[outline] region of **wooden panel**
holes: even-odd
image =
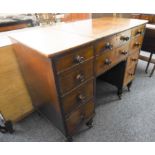
[[[0,50],[0,110],[6,119],[7,120],[17,121],[29,113],[32,112],[33,108],[32,105],[31,100],[28,93],[24,82],[19,69],[17,61],[11,46],[7,46],[5,47],[1,47]]]
[[[60,108],[58,103],[57,92],[55,84],[55,80],[54,78],[53,71],[52,67],[51,60],[39,54],[39,53],[32,49],[20,44],[15,41],[13,45],[16,54],[25,80],[32,99],[33,104],[38,108],[39,107],[46,103],[48,103],[52,104],[56,111],[59,112],[60,112]]]
[[[84,82],[89,78],[93,76],[93,60],[88,60],[90,61],[87,61],[79,66],[77,66],[74,68],[65,72],[64,72],[58,76],[60,89],[61,93],[62,94],[63,94],[72,89],[80,84]]]
[[[70,135],[74,134],[81,125],[87,120],[91,118],[94,113],[94,105],[93,101],[91,101],[86,104],[80,107],[78,110],[74,111],[66,121],[68,130]]]
[[[78,65],[91,58],[93,58],[94,55],[93,48],[90,44],[89,46],[84,47],[71,52],[70,54],[62,55],[61,54],[60,58],[57,58],[55,62],[56,66],[56,69],[58,73],[61,72],[70,67],[72,67],[76,65]]]
[[[64,97],[63,96],[62,101],[64,109],[65,114],[67,114],[80,105],[85,103],[93,97],[94,92],[93,88],[94,90],[93,85],[94,85],[93,80],[89,80],[88,82],[77,89],[70,93]]]

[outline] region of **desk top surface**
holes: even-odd
[[[40,53],[48,57],[52,57],[54,55],[66,50],[82,45],[103,37],[117,33],[143,24],[146,24],[148,22],[145,20],[129,19],[125,18],[107,17],[103,18],[101,18],[85,20],[75,22],[67,23],[60,23],[53,26],[49,26],[41,27],[30,28],[26,30],[11,34],[10,37],[23,44],[36,50]]]

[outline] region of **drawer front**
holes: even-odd
[[[100,40],[95,43],[95,54],[98,55],[99,55],[106,51],[109,51],[115,48],[116,46],[116,36],[114,35],[106,38],[104,38]]]
[[[122,32],[116,35],[116,38],[117,46],[121,46],[127,43],[129,43],[131,36],[131,30],[127,30],[127,31]]]
[[[132,29],[131,34],[132,37],[141,36],[143,36],[144,35],[145,27],[146,26],[143,25],[136,27]]]
[[[84,63],[79,66],[78,66],[59,75],[59,82],[60,90],[61,94],[63,94],[72,89],[76,87],[80,84],[84,83],[87,80],[93,76],[93,60],[89,60],[91,61],[88,61]]]
[[[136,51],[140,51],[142,44],[143,40],[143,36],[140,36],[136,37],[131,40],[130,47],[130,54]]]
[[[103,73],[109,69],[115,64],[116,60],[115,55],[115,51],[108,51],[106,52],[105,52],[101,55],[97,57],[96,58],[95,65],[95,69],[96,75],[99,75]]]
[[[64,55],[62,55],[56,58],[55,60],[55,64],[57,73],[59,73],[71,67],[81,64],[89,59],[93,58],[94,54],[93,50],[93,46],[91,45],[89,46],[83,47],[78,50],[73,51],[68,54]]]
[[[83,104],[80,108],[73,112],[71,114],[67,119],[66,121],[68,132],[71,136],[72,135],[77,132],[77,131],[81,125],[87,121],[93,116],[94,112],[94,102],[92,101],[90,101],[84,105]]]
[[[138,63],[139,53],[140,52],[136,52],[134,53],[128,57],[127,61],[127,65],[130,66],[134,66]]]
[[[134,79],[136,67],[138,62],[139,53],[137,53],[139,52],[135,53],[129,56],[127,60],[127,64],[125,74],[124,82],[124,86],[126,86],[130,81]]]
[[[133,66],[127,67],[125,73],[124,81],[123,85],[125,86],[134,79],[135,73],[135,67],[136,67],[134,64]]]
[[[119,62],[122,60],[127,59],[127,58],[129,54],[129,43],[126,44],[116,49],[115,56],[115,60]]]
[[[63,109],[64,107],[64,112],[65,114],[69,114],[70,112],[74,110],[79,106],[86,103],[86,102],[92,98],[93,98],[94,94],[93,96],[94,92],[94,84],[93,80],[89,80],[88,82],[81,86],[77,89],[73,91],[67,95],[63,97],[62,97],[61,101],[62,99]]]

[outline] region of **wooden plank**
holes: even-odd
[[[11,46],[7,46],[3,47],[0,47],[0,110],[4,116],[6,120],[11,120],[14,122],[18,121],[29,113],[33,111],[33,109],[31,101],[29,94],[27,90],[23,79],[15,56],[13,50]]]

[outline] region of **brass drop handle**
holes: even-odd
[[[81,73],[77,75],[76,78],[78,81],[83,82],[85,79],[83,74]]]
[[[141,44],[138,42],[137,41],[134,45],[137,47],[139,47]]]
[[[75,57],[75,62],[78,63],[82,63],[84,61],[84,57],[78,55],[78,56]]]
[[[127,36],[122,36],[121,35],[120,40],[125,41],[127,41],[131,38]]]
[[[109,65],[113,62],[109,59],[107,57],[104,62],[104,64]]]
[[[108,49],[112,50],[113,49],[113,45],[108,42],[105,44],[105,48]]]
[[[121,54],[126,55],[128,54],[128,51],[127,50],[123,50],[122,52],[121,50]]]
[[[84,95],[80,94],[79,94],[77,98],[79,99],[77,100],[80,100],[83,104],[85,102],[86,98]]]

